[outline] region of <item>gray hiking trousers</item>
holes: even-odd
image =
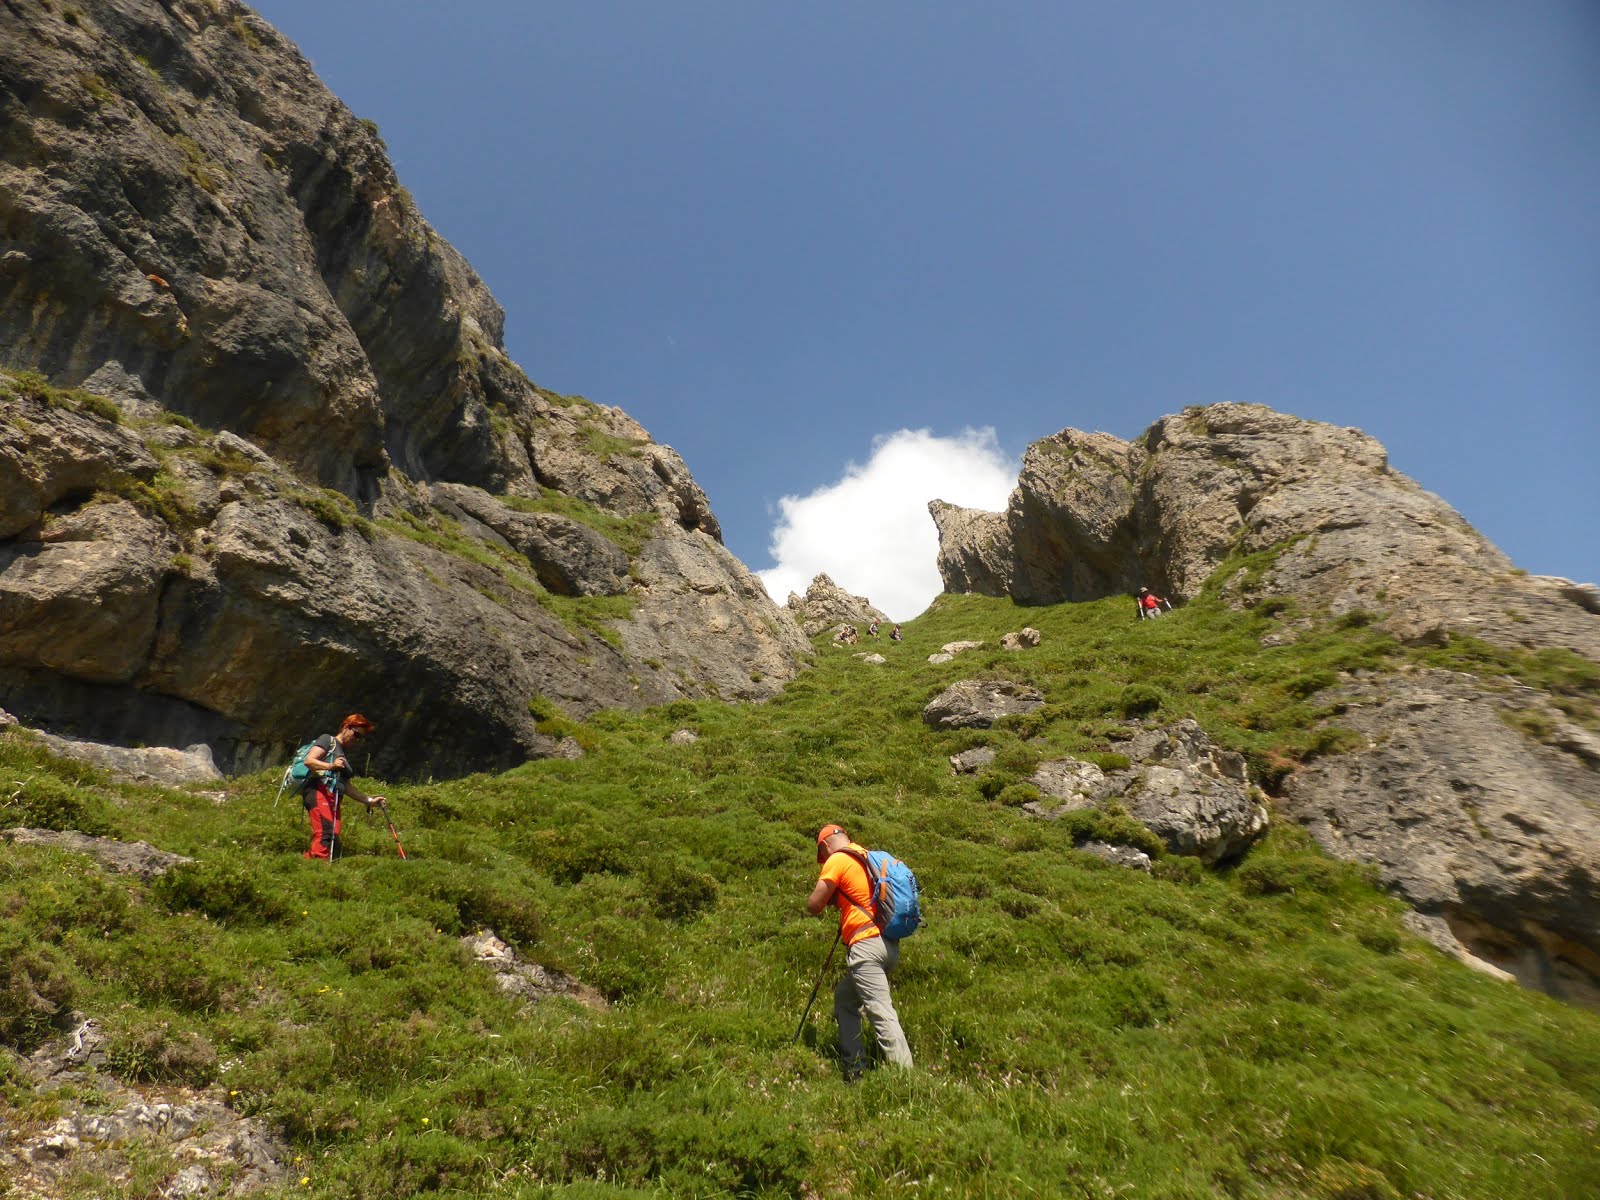
[[[861,1036],[863,1010],[871,1022],[879,1046],[887,1062],[909,1068],[913,1065],[911,1053],[891,997],[888,977],[898,964],[899,943],[879,936],[862,939],[847,949],[845,973],[834,991],[834,1013],[838,1023],[841,1053],[847,1071],[859,1071],[865,1062]]]

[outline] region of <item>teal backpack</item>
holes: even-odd
[[[906,864],[887,852],[869,849],[864,857],[847,848],[841,852],[848,854],[864,867],[872,889],[872,918],[884,938],[897,941],[915,934],[922,922],[919,885],[913,872]]]
[[[304,791],[307,782],[312,776],[312,772],[305,762],[306,757],[316,743],[312,741],[300,746],[283,774],[274,804],[275,808],[283,793],[291,788],[297,791]]]

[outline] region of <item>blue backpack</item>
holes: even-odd
[[[868,850],[864,858],[853,850],[842,850],[863,866],[872,889],[872,917],[884,938],[897,941],[913,935],[921,925],[920,890],[915,875],[907,865],[887,852],[879,850]]]

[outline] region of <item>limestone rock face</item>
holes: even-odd
[[[813,637],[831,627],[847,623],[864,632],[874,620],[884,625],[889,619],[865,597],[852,595],[835,583],[826,573],[816,575],[803,596],[791,592],[786,607],[807,637]]]
[[[1133,442],[1068,429],[1032,444],[1005,514],[978,513],[935,501],[929,508],[941,535],[939,565],[946,590],[1010,596],[1023,603],[1051,603],[1135,592],[1141,584],[1175,600],[1193,595],[1228,556],[1287,546],[1259,579],[1234,579],[1230,589],[1293,596],[1335,615],[1359,608],[1383,613],[1387,627],[1404,640],[1422,640],[1455,630],[1502,644],[1566,647],[1600,660],[1600,621],[1590,589],[1566,580],[1515,575],[1508,560],[1444,502],[1392,468],[1381,445],[1363,432],[1295,418],[1258,405],[1218,404],[1164,417]]]
[[[364,710],[381,727],[362,768],[397,775],[492,769],[555,750],[528,712],[535,696],[575,714],[686,697],[766,698],[793,675],[810,649],[790,618],[722,545],[718,522],[683,461],[620,410],[536,388],[503,351],[503,312],[468,264],[427,225],[396,178],[375,127],[357,119],[322,86],[297,50],[236,0],[80,0],[71,22],[46,5],[0,5],[0,335],[10,376],[0,377],[0,700],[28,724],[89,738],[180,745],[203,742],[230,772],[277,760],[347,711]]]
[[[1428,915],[1442,917],[1469,950],[1528,984],[1566,998],[1600,1002],[1600,771],[1576,738],[1563,737],[1558,713],[1533,693],[1494,690],[1472,677],[1442,671],[1377,680],[1329,694],[1346,707],[1336,721],[1368,737],[1366,749],[1314,761],[1288,779],[1282,800],[1287,814],[1304,825],[1331,854],[1377,865],[1384,883]],[[1529,712],[1544,718],[1551,744],[1541,743],[1503,718]]]
[[[1045,697],[1036,689],[1010,680],[964,680],[951,685],[926,705],[922,715],[925,723],[936,729],[988,728],[1003,717],[1031,712],[1043,706]]]

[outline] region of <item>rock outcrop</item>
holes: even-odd
[[[864,630],[874,622],[887,623],[889,619],[871,604],[867,597],[852,595],[839,586],[826,573],[814,577],[803,596],[791,592],[786,603],[786,607],[807,637],[813,637],[827,629],[845,624]]]
[[[602,1009],[609,1007],[603,996],[571,976],[519,958],[515,951],[490,930],[484,929],[462,937],[459,941],[476,962],[490,971],[501,990],[525,1002],[525,1011],[540,1000],[557,996],[569,998],[588,1007]]]
[[[126,747],[91,741],[70,739],[35,730],[32,735],[52,754],[81,761],[106,771],[114,779],[137,784],[178,787],[188,784],[217,782],[223,778],[212,757],[209,747],[201,743],[182,749],[159,747]]]
[[[89,856],[108,869],[123,874],[129,874],[147,882],[165,874],[175,866],[193,862],[192,858],[161,850],[141,841],[124,842],[116,839],[90,836],[74,831],[22,828],[0,829],[0,840],[17,844],[46,847]]]
[[[1115,798],[1139,821],[1159,837],[1171,853],[1194,856],[1210,866],[1237,857],[1268,827],[1268,813],[1259,796],[1250,786],[1243,758],[1214,745],[1195,721],[1188,718],[1168,728],[1142,730],[1121,748],[1130,766],[1107,773],[1092,763],[1070,758],[1041,763],[1029,780],[1048,800],[1031,801],[1023,807],[1037,816],[1053,818],[1073,809],[1093,807]]]
[[[925,705],[922,714],[923,722],[936,729],[989,728],[1004,717],[1023,714],[1037,710],[1045,704],[1043,694],[1033,687],[1008,680],[962,680],[949,686]]]
[[[1384,882],[1426,915],[1440,917],[1471,952],[1544,992],[1600,1005],[1600,777],[1583,748],[1589,736],[1566,725],[1562,714],[1529,689],[1495,689],[1470,676],[1434,671],[1372,680],[1327,695],[1342,708],[1336,722],[1365,736],[1365,749],[1314,761],[1288,778],[1281,801],[1286,814],[1301,823],[1336,857],[1376,864]]]
[[[42,5],[0,5],[0,338],[12,376],[0,380],[0,698],[28,724],[95,739],[163,745],[207,744],[225,771],[272,762],[345,711],[363,709],[380,724],[369,769],[397,776],[501,767],[551,750],[528,706],[539,699],[575,714],[695,696],[763,699],[794,674],[809,648],[787,615],[721,543],[718,523],[682,460],[619,410],[538,389],[504,353],[502,311],[466,262],[428,226],[395,176],[378,133],[329,94],[293,46],[235,0],[83,0],[72,13]]]
[[[1387,627],[1403,640],[1424,640],[1454,630],[1504,645],[1570,648],[1600,661],[1600,623],[1588,588],[1560,579],[1523,576],[1447,504],[1392,468],[1381,444],[1361,431],[1299,419],[1254,404],[1218,404],[1163,418],[1133,442],[1068,429],[1030,445],[1005,514],[981,513],[934,501],[929,508],[940,534],[939,566],[947,591],[1005,595],[1027,604],[1093,599],[1148,587],[1174,599],[1193,596],[1218,566],[1235,554],[1278,551],[1271,562],[1228,582],[1232,592],[1291,596],[1333,616],[1359,608],[1383,614]]]
[[[1408,646],[1440,647],[1465,634],[1509,651],[1534,650],[1553,664],[1571,653],[1600,664],[1600,590],[1562,578],[1525,575],[1443,501],[1393,469],[1381,444],[1359,431],[1302,420],[1253,405],[1220,404],[1163,418],[1133,442],[1068,429],[1031,445],[1005,514],[977,513],[934,501],[930,508],[942,539],[939,562],[947,589],[1010,596],[1025,604],[1091,599],[1151,586],[1158,594],[1191,598],[1230,558],[1253,556],[1220,582],[1223,600],[1242,607],[1272,596],[1292,600],[1297,617],[1262,638],[1266,648],[1291,642],[1315,622],[1344,615],[1375,622]],[[1557,695],[1443,675],[1394,675],[1319,696],[1348,710],[1337,722],[1369,736],[1368,750],[1319,758],[1288,777],[1283,789],[1284,808],[1335,854],[1375,864],[1386,884],[1413,903],[1434,939],[1552,993],[1594,1003],[1600,993],[1600,820],[1600,735],[1561,710]],[[1591,682],[1575,710],[1593,713]],[[1573,677],[1595,678],[1594,668],[1569,667]]]
[[[97,1021],[73,1012],[71,1031],[19,1062],[21,1074],[52,1100],[50,1107],[36,1106],[0,1142],[0,1173],[21,1197],[64,1195],[74,1179],[97,1176],[116,1189],[129,1186],[137,1170],[143,1180],[138,1186],[160,1196],[245,1195],[282,1181],[292,1158],[282,1137],[265,1119],[244,1115],[229,1106],[222,1088],[197,1089],[165,1085],[129,1087],[105,1071],[109,1059],[106,1035]]]

